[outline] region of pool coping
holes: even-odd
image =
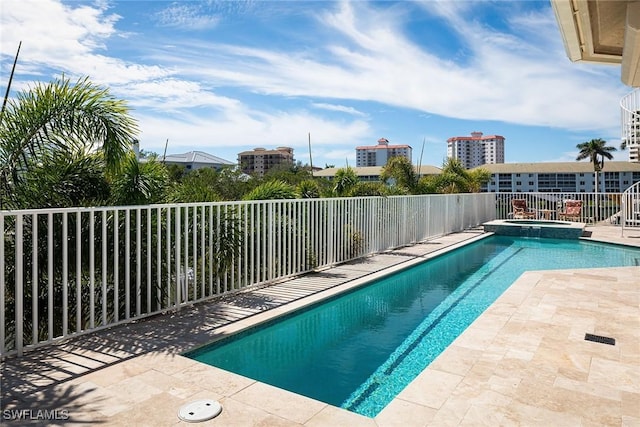
[[[223,413],[207,425],[298,425],[313,426],[350,424],[355,426],[418,425],[505,424],[542,424],[545,419],[555,425],[575,425],[576,420],[594,423],[592,411],[581,409],[586,415],[535,394],[523,399],[518,392],[533,393],[537,386],[532,385],[530,377],[521,377],[515,385],[514,363],[522,373],[554,365],[547,353],[537,357],[536,349],[524,339],[531,334],[539,348],[548,338],[558,345],[555,335],[572,320],[557,312],[569,309],[560,305],[573,299],[577,289],[600,296],[604,284],[632,282],[636,288],[633,292],[623,289],[623,310],[613,309],[613,315],[629,310],[624,301],[639,301],[637,286],[633,275],[639,272],[634,266],[610,269],[588,269],[525,273],[446,350],[374,419],[369,418],[193,361],[179,354],[230,329],[212,328],[201,333],[207,337],[182,336],[154,342],[167,331],[157,329],[159,325],[190,320],[198,323],[198,308],[182,318],[171,316],[156,322],[144,322],[108,332],[122,344],[109,346],[85,336],[66,346],[74,351],[63,352],[65,344],[42,350],[31,360],[3,363],[3,374],[16,374],[23,382],[9,385],[25,391],[25,397],[3,402],[3,408],[38,408],[49,402],[68,409],[77,421],[88,420],[114,425],[186,425],[176,417],[178,407],[197,398],[215,398],[223,404]],[[585,355],[569,353],[570,367],[556,367],[554,371],[572,375],[556,375],[550,385],[570,391],[565,402],[576,405],[571,394],[601,399],[589,404],[609,417],[615,411],[615,416],[605,419],[640,424],[640,415],[632,403],[638,400],[640,379],[635,376],[640,370],[638,356],[630,357],[627,345],[613,351],[603,347],[589,348],[588,356],[607,368],[605,374],[617,373],[622,390],[596,383],[603,373],[590,371],[582,361]],[[45,386],[26,397],[28,388],[43,378],[34,378],[37,364],[55,359],[62,364],[49,376],[62,375],[62,371],[79,371],[75,377]],[[528,315],[531,322],[543,322],[553,332],[550,338],[536,330],[519,331],[510,342],[502,335],[522,326]],[[597,322],[589,320],[583,311],[594,303],[586,300],[579,314],[580,328],[598,332]],[[640,246],[639,238],[618,238],[610,234],[603,241]],[[233,327],[246,328],[254,324],[260,314],[254,314],[237,322]],[[120,352],[120,359],[104,366],[91,367],[99,357],[117,358]],[[561,298],[556,294],[563,283],[572,284],[567,297]],[[576,331],[571,329],[565,340],[573,349],[577,342]],[[383,276],[392,272],[385,270],[367,275],[367,283],[377,274]],[[637,315],[627,329],[638,331]],[[560,325],[548,326],[555,313]],[[549,380],[549,374],[545,368],[542,380]],[[139,334],[132,338],[127,334],[136,330]],[[415,263],[425,259],[414,255]],[[600,400],[610,406],[604,408],[599,405]],[[594,232],[592,238],[599,241],[600,236]],[[278,315],[278,307],[268,310]],[[311,304],[300,300],[292,304]],[[560,349],[554,347],[553,352],[563,354]],[[553,293],[538,295],[539,290]],[[550,387],[544,381],[539,387]]]
[[[485,222],[482,225],[486,232],[493,232],[500,235],[515,236],[521,236],[523,231],[527,230],[527,233],[534,233],[533,237],[557,238],[568,239],[579,239],[583,234],[587,223],[555,220],[546,220],[540,219],[536,220],[520,219],[502,219]]]

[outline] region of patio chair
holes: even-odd
[[[560,220],[577,221],[581,220],[582,214],[582,200],[566,200],[564,203],[563,210],[557,213]]]
[[[529,219],[536,218],[537,215],[535,211],[528,210],[526,199],[512,199],[513,218],[518,219]]]

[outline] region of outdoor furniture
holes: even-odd
[[[512,199],[513,218],[518,219],[536,219],[536,212],[528,209],[526,199]]]
[[[547,209],[539,209],[538,212],[540,215],[540,219],[551,220],[553,219],[552,216],[556,211],[555,210]]]
[[[560,220],[577,221],[581,220],[582,214],[582,200],[566,200],[564,203],[563,208],[564,209],[557,213]]]

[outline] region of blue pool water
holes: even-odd
[[[187,353],[188,357],[373,418],[457,337],[525,271],[567,268],[583,268],[640,265],[640,249],[570,240],[534,239],[493,236],[392,275],[303,311]]]

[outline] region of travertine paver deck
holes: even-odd
[[[319,426],[520,425],[640,425],[640,267],[536,272],[526,273],[479,318],[456,341],[373,420],[182,357],[181,352],[264,319],[307,304],[321,296],[368,280],[435,250],[479,234],[475,230],[341,266],[256,291],[90,335],[28,353],[24,358],[5,361],[2,366],[2,421],[6,421],[6,410],[64,410],[71,418],[58,424],[153,425],[189,425],[176,418],[178,407],[199,398],[219,399],[224,409],[218,418],[198,425],[225,426]],[[627,232],[623,239],[616,227],[589,227],[593,238],[640,246],[640,230]],[[616,347],[584,341],[584,332],[616,337]]]

